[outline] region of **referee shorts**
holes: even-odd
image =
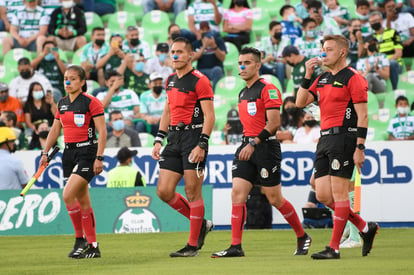
[[[329,135],[321,136],[318,143],[315,155],[315,161],[314,165],[315,169],[315,179],[324,176],[329,175],[351,179],[354,168],[354,162],[353,157],[356,146],[356,137],[355,133],[342,133],[334,135]]]
[[[161,154],[159,162],[160,169],[164,169],[173,171],[184,175],[184,170],[196,170],[194,169],[203,170],[205,167],[206,159],[208,152],[205,153],[205,158],[202,162],[198,163],[190,163],[188,159],[191,152],[198,144],[200,135],[202,131],[202,127],[197,129],[174,131],[169,130],[167,140],[168,142]]]
[[[268,140],[257,145],[251,157],[248,161],[243,161],[239,159],[240,151],[249,143],[245,140],[236,151],[234,161],[233,159],[232,174],[233,178],[237,177],[245,179],[254,185],[260,185],[269,187],[279,185],[281,181],[281,152],[280,143],[276,140]]]
[[[71,174],[76,174],[80,176],[89,182],[95,175],[93,169],[93,167],[97,151],[97,144],[86,146],[85,147],[65,149],[63,153],[62,160],[63,172],[65,180],[69,178]]]

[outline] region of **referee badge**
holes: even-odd
[[[255,115],[257,111],[256,102],[248,102],[247,107],[248,111],[247,109],[249,115],[253,116]]]
[[[74,114],[74,122],[76,126],[81,127],[84,125],[85,121],[85,115],[83,114]]]
[[[260,172],[261,177],[264,178],[268,178],[269,176],[269,175],[268,171],[264,168],[262,168]]]

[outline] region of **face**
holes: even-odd
[[[133,30],[129,32],[128,33],[126,36],[127,40],[130,41],[132,39],[139,39],[139,34],[138,30]]]
[[[351,25],[351,26],[348,27],[348,29],[351,33],[354,30],[361,30],[362,27],[360,21],[358,20],[354,20]]]
[[[331,40],[329,40],[324,42],[322,49],[322,51],[326,52],[326,57],[322,57],[322,64],[329,67],[335,64],[340,56],[345,54],[345,49],[341,49],[336,42],[337,41]]]
[[[180,29],[179,26],[175,26],[171,27],[169,32],[169,36],[171,36],[171,34],[176,33],[180,33]]]
[[[322,8],[316,9],[318,8],[312,8],[308,11],[309,13],[311,18],[312,18],[317,21],[320,21],[322,18]]]
[[[114,38],[113,36],[110,42],[112,47],[117,48],[121,45],[122,45],[123,40],[122,37],[118,36],[114,36]]]
[[[382,19],[377,15],[375,15],[369,18],[369,24],[371,25],[377,23],[381,23],[382,25]]]
[[[27,7],[31,8],[35,8],[37,5],[37,1],[33,1],[29,2],[30,1],[24,1],[24,5]]]
[[[409,107],[409,103],[405,100],[399,100],[396,106],[397,107]]]
[[[49,127],[47,123],[41,123],[38,127],[38,132],[47,131],[49,131]]]
[[[92,40],[95,41],[99,39],[103,39],[104,41],[105,37],[105,31],[97,30],[99,31],[95,31],[92,36]]]
[[[304,28],[305,32],[306,31],[314,30],[316,27],[316,23],[312,22],[309,22]]]
[[[85,80],[81,80],[76,70],[70,69],[66,71],[64,75],[64,88],[67,93],[70,94],[76,93],[82,90],[82,86],[85,84]],[[69,85],[66,83],[69,79],[70,84]]]
[[[170,58],[172,61],[172,67],[175,69],[179,70],[185,68],[189,63],[191,64],[192,53],[186,48],[186,44],[183,42],[177,42],[172,45],[170,53]],[[174,59],[174,55],[177,55],[178,59]]]
[[[282,32],[282,27],[280,24],[275,26],[269,31],[270,36],[273,37],[274,33]]]
[[[315,120],[315,119],[311,114],[307,113],[305,113],[304,117],[304,121],[311,120]]]
[[[244,80],[248,80],[252,78],[257,75],[260,68],[261,63],[256,62],[255,56],[253,54],[249,53],[250,54],[239,55],[239,59],[238,63],[239,67],[239,71],[240,77]],[[242,70],[240,67],[243,65],[245,68]]]
[[[41,86],[37,84],[33,87],[32,95],[34,92],[41,91],[43,92],[42,86]]]
[[[18,65],[18,69],[19,73],[25,71],[32,71],[32,69],[31,65],[27,64],[28,65]]]
[[[295,10],[294,8],[289,8],[285,10],[283,16],[283,17],[287,17],[291,15],[292,14],[296,15]]]
[[[393,1],[389,1],[391,2],[386,3],[384,7],[387,14],[394,14],[398,13],[396,11],[396,3]]]
[[[330,9],[335,9],[337,6],[337,0],[326,0],[326,2],[325,2],[327,7]]]
[[[162,83],[162,79],[157,79],[155,80],[150,82],[151,88],[154,87],[159,86],[163,86]]]
[[[123,118],[122,114],[112,114],[110,120],[111,124],[112,123],[115,121],[119,120],[123,120]]]
[[[114,84],[117,79],[121,77],[118,76],[114,76],[110,77],[107,81],[106,79],[105,84],[108,88],[111,88]]]
[[[370,11],[368,6],[360,6],[356,8],[357,13],[358,13],[362,15],[368,15],[369,11]]]

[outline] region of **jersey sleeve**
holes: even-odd
[[[197,99],[211,99],[211,101],[214,97],[213,89],[212,88],[211,83],[207,77],[203,76],[202,76],[197,83],[195,88],[197,96]]]
[[[266,109],[279,109],[282,104],[282,97],[280,92],[275,85],[271,84],[267,84],[263,89],[261,95]]]
[[[367,94],[368,89],[368,85],[366,79],[358,72],[356,72],[350,79],[348,86],[353,103],[363,103],[368,101],[368,92]]]
[[[320,74],[313,82],[308,90],[314,97],[316,100],[317,98],[316,91],[316,87],[320,77],[322,76]]]
[[[102,115],[104,115],[104,111],[102,103],[96,98],[95,97],[91,97],[92,99],[89,107],[90,109],[91,116],[94,117]]]

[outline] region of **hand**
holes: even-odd
[[[305,64],[306,69],[305,78],[310,79],[313,74],[315,67],[321,64],[321,62],[318,57],[314,57],[314,58],[309,59]]]
[[[113,86],[111,88],[115,90],[115,91],[122,87],[124,85],[124,81],[123,77],[118,77],[113,84]]]
[[[39,163],[39,167],[44,166],[48,165],[47,164],[47,155],[42,155],[40,160]]]
[[[353,156],[354,162],[357,169],[360,174],[360,169],[362,168],[364,160],[365,160],[365,156],[364,151],[357,148],[356,148]]]
[[[200,147],[197,145],[191,152],[189,156],[189,160],[191,160],[191,162],[196,163],[203,161],[205,158],[205,150]]]
[[[363,40],[362,31],[361,30],[357,30],[355,33],[355,36],[358,41],[362,41]]]
[[[160,154],[161,144],[159,143],[155,143],[153,149],[152,154],[152,158],[155,160],[159,160],[160,158]]]
[[[239,159],[243,161],[248,161],[253,153],[255,149],[254,147],[249,144],[248,144],[240,151],[239,155]]]
[[[19,37],[19,39],[17,39],[17,40],[21,46],[25,48],[26,47],[30,44],[30,40],[29,42],[28,38],[25,38]]]
[[[98,161],[100,160],[95,159],[94,165],[93,170],[94,168],[94,174],[96,175],[100,174],[103,170],[103,161]]]
[[[52,93],[48,92],[47,91],[45,98],[45,102],[51,105],[54,104],[54,101]]]
[[[130,53],[126,53],[123,58],[124,61],[128,64],[130,64],[135,61],[135,59],[134,54]]]
[[[366,72],[370,73],[368,72],[370,72],[372,68],[368,60],[368,59],[367,57],[365,64],[366,62],[365,66],[366,64]]]
[[[109,47],[108,55],[111,56],[115,55],[116,53],[117,48],[115,48],[111,46],[112,47]]]

